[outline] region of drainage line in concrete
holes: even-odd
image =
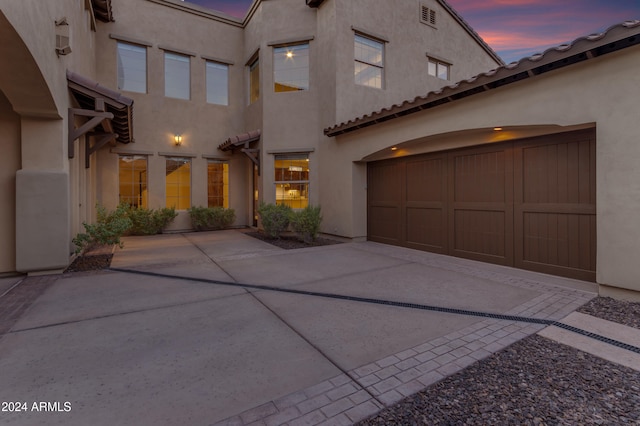
[[[350,301],[407,308],[436,312],[510,321],[521,322],[551,326],[551,325],[624,349],[640,354],[640,347],[633,346],[626,343],[593,333],[553,320],[498,314],[461,309],[386,300],[311,291],[254,284],[248,284],[174,275],[118,268],[108,268],[112,271],[144,275],[206,283],[261,290],[327,298]]]

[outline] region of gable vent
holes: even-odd
[[[423,5],[421,7],[421,11],[420,20],[421,22],[432,26],[436,26],[436,11],[430,8]]]

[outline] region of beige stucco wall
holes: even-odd
[[[2,156],[0,156],[0,203],[3,207],[0,211],[0,255],[0,273],[15,271],[15,220],[16,216],[15,205],[16,186],[15,173],[20,167],[20,118],[12,109],[11,105],[0,90],[0,133],[2,137]]]
[[[637,166],[640,150],[636,100],[640,92],[640,76],[636,71],[640,65],[640,47],[636,46],[576,65],[455,102],[327,140],[327,155],[335,160],[335,164],[321,169],[321,186],[342,185],[345,189],[321,200],[325,207],[324,224],[326,231],[344,226],[347,237],[362,237],[366,235],[366,166],[358,161],[376,153],[375,158],[440,150],[518,138],[524,135],[565,131],[570,129],[595,126],[597,141],[597,282],[603,285],[640,291],[640,275],[636,264],[640,254],[640,228],[637,221],[640,208],[640,170]],[[505,127],[505,132],[498,136],[491,130],[495,126]],[[388,149],[393,146],[401,148],[394,154]]]
[[[70,69],[91,77],[95,66],[93,59],[93,37],[90,30],[91,21],[82,1],[64,0],[42,2],[31,0],[16,2],[1,0],[0,5],[0,35],[3,42],[0,51],[0,88],[19,117],[19,164],[10,171],[14,174],[15,194],[9,206],[16,210],[12,225],[15,230],[15,244],[10,256],[3,256],[4,261],[14,255],[13,269],[24,272],[46,271],[64,268],[68,263],[71,250],[71,200],[70,185],[78,183],[70,181],[69,168],[71,163],[67,160],[67,112],[70,102],[65,72]],[[55,21],[64,17],[69,24],[72,53],[59,58],[55,51]],[[11,219],[8,215],[2,218],[4,227]]]

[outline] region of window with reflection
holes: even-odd
[[[147,157],[138,155],[120,155],[118,161],[119,191],[119,202],[128,204],[129,206],[139,208],[147,208],[148,191],[147,188]]]
[[[191,162],[190,158],[171,157],[166,157],[166,207],[170,208],[172,207],[178,210],[185,210],[191,207]]]
[[[259,60],[257,57],[249,66],[249,103],[251,104],[259,99],[259,82],[260,78],[259,69]]]
[[[284,204],[296,209],[301,209],[307,207],[309,203],[308,199],[309,195],[309,159],[308,154],[293,154],[289,155],[275,155],[275,176],[276,204]]]
[[[279,92],[300,91],[309,89],[309,43],[277,47],[273,48],[274,58],[274,91]]]
[[[169,52],[165,52],[164,58],[165,70],[165,96],[173,98],[189,100],[190,98],[190,58],[189,56],[177,54]]]
[[[122,42],[117,42],[117,71],[118,89],[132,92],[147,93],[147,61],[146,56],[147,52],[146,47]]]
[[[382,88],[383,84],[384,58],[384,46],[382,42],[364,36],[359,34],[355,34],[355,69],[354,71],[356,84],[362,85],[375,88]]]
[[[450,69],[451,65],[442,61],[438,60],[434,58],[428,58],[428,74],[432,76],[437,77],[444,80],[450,80]]]
[[[207,103],[222,105],[229,105],[228,86],[228,71],[229,67],[228,65],[212,61],[206,61],[206,93]]]

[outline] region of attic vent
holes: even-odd
[[[436,26],[436,11],[430,8],[423,5],[422,4],[421,9],[420,21],[425,24],[433,26]]]

